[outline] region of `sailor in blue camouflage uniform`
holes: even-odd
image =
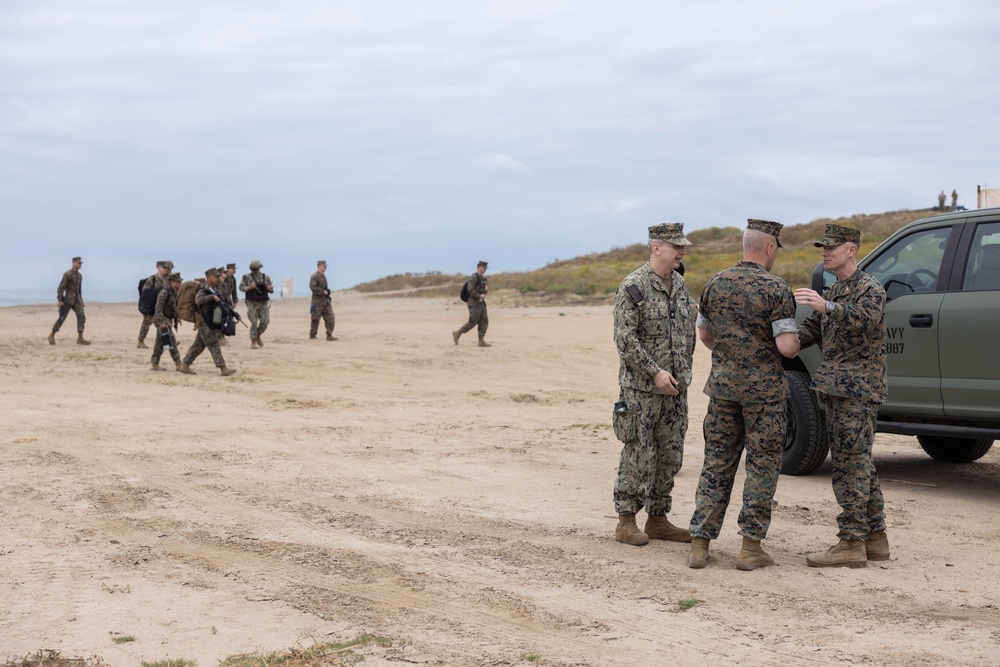
[[[744,260],[710,278],[702,293],[697,326],[700,340],[712,351],[712,369],[704,391],[711,397],[704,423],[705,454],[690,525],[692,544],[688,562],[691,568],[704,568],[709,561],[709,542],[719,536],[730,499],[741,454],[746,450],[745,478],[742,509],[737,520],[744,540],[735,566],[740,570],[752,570],[775,563],[761,547],[770,525],[772,503],[778,479],[785,436],[785,414],[788,389],[780,357],[795,357],[799,351],[793,294],[786,282],[770,273],[780,246],[780,222],[750,219],[743,237]]]
[[[677,270],[691,242],[685,237],[682,223],[664,223],[649,227],[650,261],[623,279],[617,290],[614,314],[614,340],[620,359],[620,396],[613,413],[614,433],[623,444],[613,494],[614,505],[619,519],[615,532],[615,540],[639,547],[654,539],[682,542],[691,541],[688,531],[672,524],[666,517],[672,508],[673,482],[683,463],[683,448],[688,422],[687,390],[692,380],[692,357],[695,345],[695,321],[697,310],[684,279]],[[637,526],[635,513],[644,508],[648,516],[643,531]]]
[[[823,296],[810,289],[799,289],[794,293],[797,303],[811,307],[814,311],[801,325],[798,335],[803,348],[819,343],[823,353],[823,362],[813,376],[813,384],[824,411],[833,465],[832,483],[835,497],[843,510],[838,518],[838,543],[826,551],[807,555],[807,564],[816,567],[865,567],[868,560],[888,560],[890,556],[886,527],[883,496],[872,456],[872,451],[878,407],[887,400],[887,366],[885,309],[886,293],[878,281],[858,268],[856,260],[861,238],[860,230],[828,223],[824,236],[814,245],[821,248],[824,269],[837,275],[837,281]]]

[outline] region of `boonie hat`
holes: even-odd
[[[783,248],[779,238],[780,232],[784,225],[777,222],[764,220],[752,219],[748,219],[748,224],[746,228],[765,233],[774,237],[779,248]]]
[[[649,236],[649,240],[660,240],[668,242],[674,245],[686,246],[693,244],[684,236],[683,227],[683,223],[678,223],[663,223],[648,227]]]
[[[814,247],[834,247],[849,242],[860,245],[861,234],[860,230],[835,224],[827,224],[825,228],[825,234],[818,242],[814,243]]]

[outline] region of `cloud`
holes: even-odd
[[[532,170],[524,163],[519,161],[508,155],[500,153],[493,153],[480,156],[475,160],[474,164],[481,169],[492,172],[513,174],[532,175]]]

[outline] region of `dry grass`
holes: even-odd
[[[610,302],[622,278],[648,260],[648,248],[644,242],[629,246],[555,262],[535,271],[494,274],[490,276],[491,294],[501,293],[505,301],[515,297],[534,305],[576,305]],[[907,223],[937,213],[931,210],[905,210],[869,215],[862,214],[836,219],[825,218],[802,224],[785,226],[781,235],[784,248],[773,271],[794,287],[809,285],[812,272],[821,257],[813,244],[822,235],[826,224],[833,223],[862,229],[862,256],[895,231]],[[707,280],[717,272],[734,264],[742,258],[742,229],[735,227],[715,228],[692,231],[688,237],[694,244],[684,261],[689,290],[697,297]],[[398,274],[356,286],[356,290],[388,297],[407,296],[457,297],[466,276],[432,272],[423,274]]]

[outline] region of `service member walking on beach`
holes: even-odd
[[[227,367],[218,342],[219,330],[209,325],[213,320],[213,311],[222,300],[215,290],[218,284],[219,272],[218,268],[212,268],[205,271],[206,282],[200,286],[195,296],[197,337],[185,355],[178,368],[180,372],[187,374],[196,374],[189,367],[199,355],[207,348],[210,352],[215,364],[220,370],[221,376],[228,376],[234,374],[236,370]]]
[[[264,346],[261,337],[268,327],[269,321],[269,294],[273,293],[274,289],[271,278],[262,272],[263,265],[260,261],[255,259],[250,264],[251,272],[243,276],[238,290],[245,292],[245,298],[250,326],[251,350]]]
[[[236,280],[234,276],[236,269],[236,263],[227,263],[225,271],[221,273],[218,288],[219,295],[232,306],[236,306],[239,300]]]
[[[55,345],[55,335],[60,329],[70,310],[74,312],[76,316],[78,337],[76,343],[82,345],[90,345],[90,341],[86,340],[83,335],[86,320],[85,307],[82,295],[82,275],[80,271],[83,262],[80,257],[73,257],[72,262],[72,267],[64,273],[57,289],[57,298],[59,315],[48,337],[49,345]]]
[[[666,223],[649,227],[650,261],[627,276],[618,286],[614,314],[614,340],[620,359],[619,383],[620,395],[613,414],[614,432],[623,444],[613,495],[614,505],[619,519],[615,532],[615,540],[637,546],[646,545],[650,539],[690,542],[690,532],[673,524],[666,518],[672,507],[673,479],[682,466],[684,440],[688,423],[687,389],[692,379],[692,357],[695,345],[695,321],[697,310],[683,278],[677,271],[690,243],[684,236],[682,223]],[[637,527],[636,513],[644,508],[648,516],[643,531]]]
[[[799,350],[793,293],[785,282],[771,273],[780,244],[781,223],[749,219],[743,238],[744,260],[712,277],[703,289],[697,326],[699,338],[712,352],[712,368],[704,391],[711,397],[704,423],[705,454],[690,525],[692,543],[688,565],[697,569],[707,566],[709,542],[719,537],[742,453],[746,449],[745,479],[742,508],[737,520],[743,540],[735,568],[747,571],[774,564],[772,558],[760,547],[770,525],[772,503],[779,475],[785,434],[785,414],[788,389],[780,357],[795,357]]]
[[[334,341],[338,339],[333,336],[335,325],[335,315],[332,308],[332,297],[325,274],[328,265],[324,259],[317,262],[317,270],[310,279],[310,288],[312,295],[310,310],[311,318],[310,331],[309,335],[310,339],[316,339],[320,318],[324,320],[327,341]]]
[[[165,348],[164,343],[169,341],[169,353],[175,365],[179,369],[181,361],[180,354],[177,348],[177,342],[171,327],[176,328],[179,322],[177,309],[178,305],[177,296],[182,283],[182,279],[179,273],[170,273],[167,277],[167,288],[163,289],[158,293],[153,317],[153,324],[157,333],[151,358],[152,371],[164,371],[158,364]]]
[[[156,272],[147,278],[143,283],[140,294],[151,290],[167,288],[169,284],[167,278],[168,274],[173,270],[173,262],[164,260],[156,262]],[[144,301],[140,296],[140,312],[143,317],[138,336],[137,348],[142,349],[147,349],[148,347],[145,343],[145,339],[148,333],[150,327],[154,321],[154,315],[151,313],[145,313],[141,310],[144,305]]]
[[[488,290],[487,279],[484,275],[487,269],[487,262],[480,260],[477,266],[477,270],[466,282],[464,288],[467,298],[467,304],[469,312],[469,320],[457,330],[452,332],[454,344],[458,345],[460,336],[474,328],[478,328],[478,347],[490,347],[491,345],[485,341],[485,336],[489,323],[487,308],[485,297]]]
[[[886,294],[879,281],[858,269],[856,259],[861,237],[860,230],[828,223],[824,235],[815,245],[821,248],[824,269],[837,275],[837,281],[824,296],[810,289],[798,289],[795,293],[796,302],[815,310],[801,325],[798,334],[802,347],[820,344],[824,361],[813,376],[813,384],[824,410],[833,467],[832,483],[835,496],[842,509],[838,519],[838,544],[825,551],[808,555],[806,564],[816,567],[865,567],[868,560],[888,560],[890,556],[885,520],[884,501],[872,453],[878,407],[887,400],[887,368],[885,308]]]

